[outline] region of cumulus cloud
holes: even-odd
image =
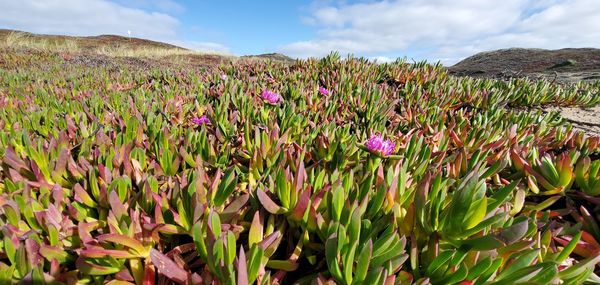
[[[387,54],[407,55],[430,60],[452,63],[475,52],[493,49],[512,47],[529,47],[550,48],[596,46],[600,44],[600,7],[595,0],[504,0],[500,2],[493,0],[398,0],[396,1],[372,1],[363,3],[318,5],[308,16],[304,16],[303,22],[317,26],[318,32],[316,38],[290,43],[279,48],[281,52],[297,57],[323,56],[332,51],[375,57]]]
[[[185,41],[171,41],[170,43],[178,46],[192,50],[207,52],[211,52],[225,54],[231,54],[231,51],[229,47],[218,43],[210,42]]]
[[[214,43],[186,42],[181,39],[177,32],[181,24],[179,20],[164,12],[155,12],[106,0],[0,0],[0,28],[5,28],[45,34],[61,34],[79,36],[84,36],[105,34],[128,35],[127,31],[131,31],[131,36],[194,47],[202,48],[210,46],[222,50],[228,49],[221,45]],[[148,3],[149,7],[156,7],[161,10],[182,10],[182,6],[170,0],[135,0],[136,3]]]

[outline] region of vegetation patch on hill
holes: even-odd
[[[600,49],[588,48],[569,48],[557,50],[511,48],[479,53],[465,59],[450,67],[449,72],[454,75],[463,76],[488,77],[498,78],[527,77],[540,79],[544,78],[560,82],[574,82],[584,80],[594,81],[600,79]]]

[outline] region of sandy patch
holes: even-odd
[[[590,135],[600,136],[600,106],[589,108],[583,108],[573,107],[571,108],[563,107],[547,109],[549,111],[558,111],[562,117],[573,125],[575,129],[583,131]]]

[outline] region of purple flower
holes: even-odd
[[[220,77],[222,80],[226,80],[228,78],[226,74],[222,73],[220,76]]]
[[[390,140],[384,140],[382,135],[374,135],[369,138],[365,144],[368,150],[374,153],[376,153],[382,156],[388,156],[394,153],[396,144]]]
[[[329,95],[331,92],[325,88],[323,87],[319,87],[318,90],[320,94],[325,95]]]
[[[196,124],[197,125],[209,125],[211,124],[210,120],[205,116],[207,115],[204,115],[200,117],[201,118],[196,117],[192,119],[192,123]]]
[[[268,90],[264,90],[261,94],[261,98],[268,103],[274,105],[280,102],[282,98],[281,97],[280,95],[274,92]]]

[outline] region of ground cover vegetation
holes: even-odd
[[[191,67],[138,69],[130,65],[108,66],[70,63],[65,55],[37,51],[0,54],[0,283],[33,282],[43,284],[293,284],[576,284],[599,281],[596,265],[600,260],[600,228],[597,221],[600,202],[600,138],[576,132],[556,113],[541,110],[548,106],[591,106],[600,102],[600,83],[561,84],[523,79],[506,81],[451,77],[442,66],[419,63],[374,64],[363,59],[339,57],[336,53],[322,59],[284,63],[242,60],[210,68]]]

